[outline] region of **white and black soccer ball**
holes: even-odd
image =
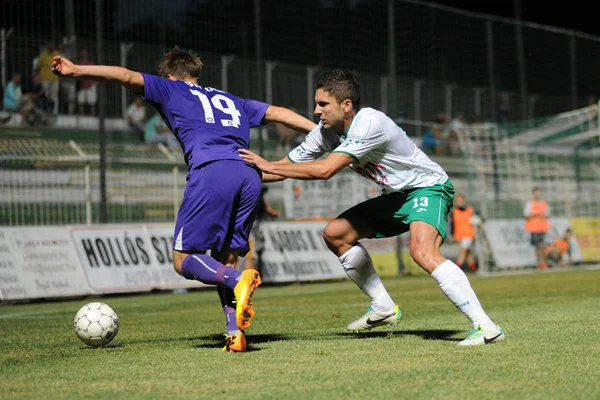
[[[102,346],[107,344],[112,341],[117,334],[119,329],[119,322],[117,314],[111,307],[106,304],[99,302],[93,302],[85,305],[78,311],[74,319],[73,326],[77,336],[81,341],[90,346]]]

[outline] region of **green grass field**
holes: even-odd
[[[471,277],[472,284],[489,315],[507,331],[507,340],[497,344],[472,348],[460,348],[455,345],[470,327],[468,322],[449,302],[429,277],[388,278],[384,282],[403,310],[403,321],[394,331],[378,330],[364,334],[345,333],[346,323],[362,314],[368,302],[366,298],[350,281],[279,287],[260,287],[254,298],[257,314],[247,336],[249,352],[234,354],[221,352],[224,322],[216,293],[212,289],[185,293],[104,297],[100,300],[112,306],[119,314],[121,329],[115,340],[105,348],[88,348],[77,339],[72,329],[73,318],[79,307],[91,300],[0,306],[0,399],[41,398],[45,399],[184,398],[293,399],[397,399],[402,398],[449,399],[490,398],[539,399],[600,399],[600,269],[575,271],[480,278]]]

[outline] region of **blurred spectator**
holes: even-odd
[[[548,245],[546,248],[546,255],[549,262],[553,264],[567,265],[571,260],[571,252],[570,241],[572,237],[572,228],[567,228],[562,238],[558,237],[555,238],[553,243]]]
[[[435,126],[433,126],[424,133],[421,144],[421,148],[426,154],[431,156],[436,154],[436,135],[439,135],[439,132],[435,133],[434,130],[440,130]]]
[[[455,132],[457,132],[465,126],[464,115],[464,114],[459,112],[456,115],[452,120],[450,124],[450,129]]]
[[[89,105],[90,115],[95,116],[95,108],[97,101],[97,95],[96,82],[91,80],[79,80],[79,91],[77,95],[77,99],[79,110],[79,115],[84,115],[84,106]],[[79,65],[95,65],[94,61],[88,58],[88,53],[86,48],[82,48],[80,52],[80,58]]]
[[[456,263],[459,267],[463,268],[466,261],[468,271],[475,271],[477,268],[473,249],[472,247],[474,243],[476,235],[476,227],[482,223],[481,219],[473,207],[467,203],[465,194],[459,193],[455,197],[454,207],[451,211],[449,221],[450,228],[448,237],[450,241],[455,241],[459,243],[459,254]]]
[[[153,144],[161,143],[172,149],[176,149],[180,148],[178,140],[168,127],[162,118],[159,113],[155,113],[148,121],[145,126],[145,131],[144,135],[146,143]]]
[[[40,72],[41,82],[42,85],[46,91],[47,96],[51,99],[54,105],[53,108],[53,114],[58,114],[58,106],[59,84],[58,76],[54,75],[51,70],[53,60],[55,56],[60,55],[56,50],[53,42],[49,41],[46,48],[39,56],[36,66],[36,70]]]
[[[439,156],[444,156],[448,154],[449,141],[450,133],[448,117],[447,113],[437,113],[435,120],[435,124],[432,130],[433,135],[435,139],[435,154]]]
[[[450,123],[449,130],[450,128],[449,147],[450,153],[453,155],[459,155],[459,134],[461,133],[461,129],[465,127],[465,123],[464,114],[460,112],[456,114],[456,115]]]
[[[138,133],[143,142],[145,132],[146,114],[146,110],[143,103],[141,98],[136,96],[134,102],[128,107],[127,111],[127,115],[128,123],[130,127],[133,131]]]
[[[4,92],[3,106],[5,111],[11,113],[2,119],[7,122],[13,118],[16,122],[11,125],[23,126],[26,119],[25,117],[26,112],[24,109],[24,101],[21,83],[21,77],[19,73],[13,73],[11,81],[7,83]]]
[[[546,201],[541,199],[541,189],[538,187],[534,187],[532,191],[533,193],[533,199],[529,200],[526,205],[523,213],[526,220],[525,229],[531,236],[531,245],[535,247],[538,265],[537,266],[538,269],[546,269],[547,267],[545,252],[545,235],[550,229],[549,217],[550,215],[550,207]]]
[[[65,79],[59,81],[60,89],[60,97],[61,103],[59,106],[59,110],[66,110],[69,116],[74,114],[76,94],[76,89],[77,81],[74,79]],[[73,47],[68,43],[62,43],[60,46],[60,54],[65,57],[69,59],[73,59]]]
[[[28,116],[28,121],[30,125],[49,125],[50,117],[54,108],[54,102],[50,97],[41,82],[40,73],[36,73],[34,77],[34,82],[29,94],[30,100],[31,98],[32,109]]]

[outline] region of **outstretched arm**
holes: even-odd
[[[73,63],[68,59],[61,56],[55,56],[52,65],[52,72],[59,77],[70,77],[80,79],[86,79],[101,82],[114,82],[122,84],[124,87],[137,93],[143,93],[144,83],[143,75],[141,73],[116,66],[88,65],[78,65]]]
[[[263,175],[262,176],[262,182],[276,182],[285,180],[287,177],[279,175],[272,174],[262,171]],[[288,157],[285,157],[281,159],[281,160],[273,162],[273,164],[291,164],[291,162]]]
[[[278,122],[298,132],[307,133],[311,131],[316,125],[315,123],[300,115],[293,111],[286,108],[270,105],[267,109],[263,120],[267,122]]]
[[[353,157],[344,153],[335,152],[330,154],[327,159],[301,163],[268,162],[261,157],[249,150],[243,149],[239,149],[242,158],[246,161],[255,164],[259,169],[265,173],[290,178],[305,180],[326,180],[330,178],[342,169],[355,161]]]

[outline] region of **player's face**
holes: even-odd
[[[465,205],[465,201],[463,197],[461,196],[457,196],[455,199],[455,206],[457,207],[461,207]]]
[[[328,128],[333,128],[338,131],[343,131],[345,111],[343,105],[339,103],[333,95],[319,87],[316,92],[315,97],[315,115],[318,116],[323,123],[323,127]]]

